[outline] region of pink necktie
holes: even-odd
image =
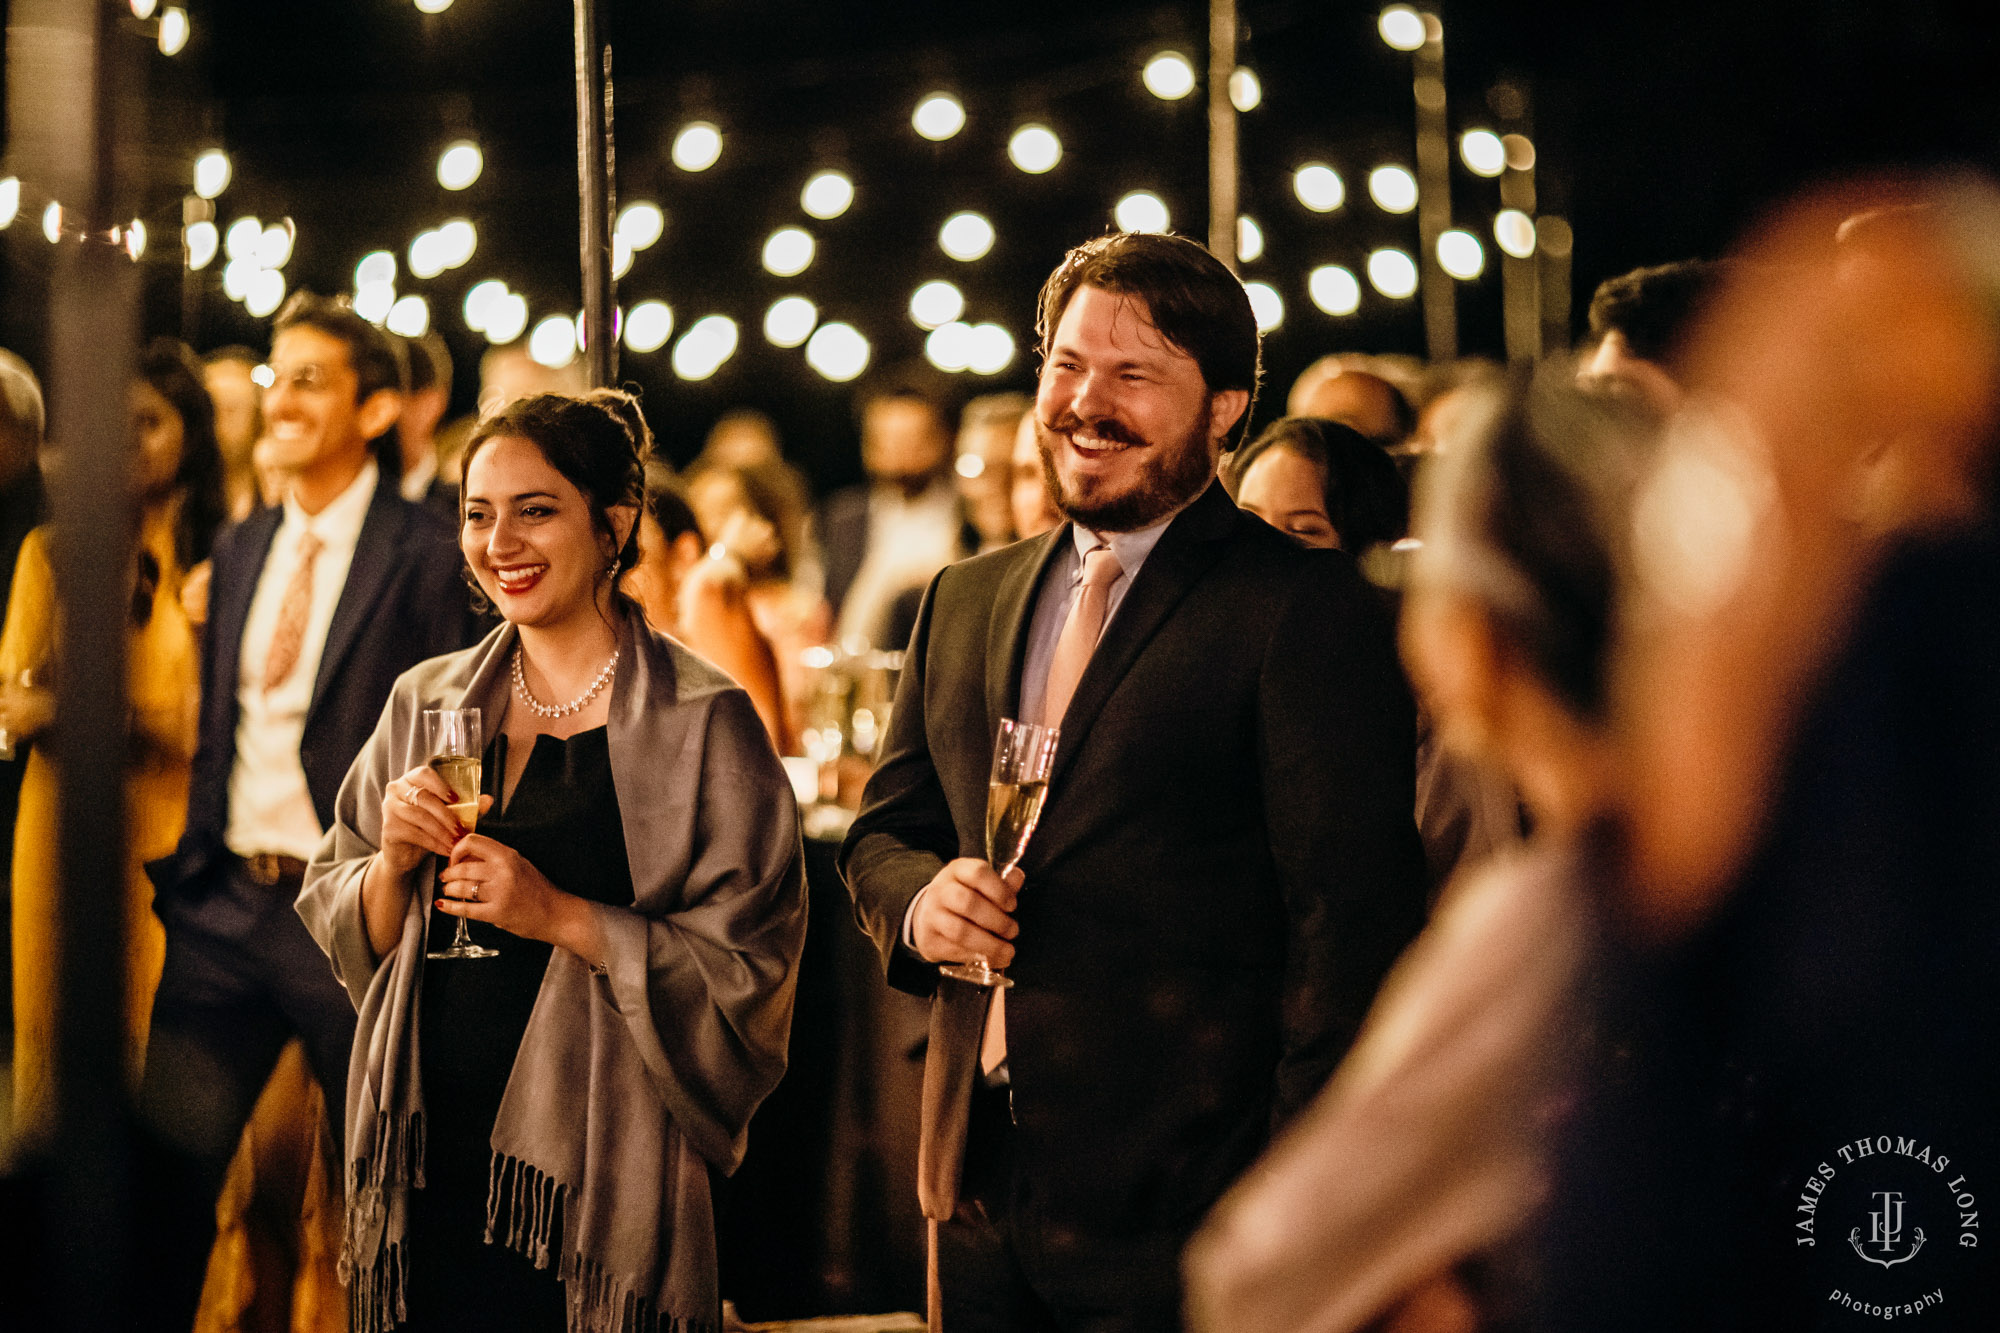
[[[297,548],[297,564],[284,592],[265,663],[261,688],[267,692],[274,690],[289,677],[299,658],[312,603],[314,563],[323,545],[317,536],[309,531],[301,535]]]
[[[1058,639],[1052,658],[1043,701],[1042,720],[1045,725],[1059,726],[1102,633],[1111,588],[1123,571],[1109,546],[1098,546],[1084,554],[1082,584]],[[981,1043],[981,1071],[990,1073],[1005,1061],[1007,1052],[1004,1011],[1004,988],[995,988],[990,1012]]]

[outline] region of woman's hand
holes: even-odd
[[[602,938],[589,903],[556,887],[535,866],[513,849],[489,838],[471,834],[461,839],[451,853],[450,864],[439,874],[443,897],[436,899],[439,909],[453,915],[486,922],[515,935],[570,949],[594,967],[602,960]]]
[[[414,870],[427,852],[448,857],[467,832],[447,807],[456,797],[444,779],[426,765],[414,768],[384,786],[381,810],[381,842],[379,854],[385,868],[399,879]],[[491,796],[479,797],[481,812],[491,806]]]
[[[55,700],[54,691],[9,680],[0,684],[0,727],[11,733],[17,742],[34,737],[47,729],[54,720]]]

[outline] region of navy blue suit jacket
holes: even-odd
[[[386,472],[372,498],[332,620],[308,709],[299,758],[321,827],[330,826],[336,794],[352,761],[374,729],[395,678],[417,662],[470,645],[481,633],[452,529],[433,509],[404,501]],[[204,634],[199,741],[192,772],[186,830],[175,852],[147,867],[164,902],[205,895],[225,857],[229,778],[234,764],[242,638],[254,593],[284,511],[275,507],[260,510],[219,535],[214,545],[209,619]]]

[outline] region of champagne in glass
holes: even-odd
[[[471,831],[476,827],[481,780],[483,733],[480,709],[427,709],[423,714],[424,741],[431,769],[442,777],[455,796],[447,807],[466,831]],[[474,944],[469,935],[467,918],[458,915],[454,939],[447,948],[427,953],[429,959],[473,959],[499,956],[497,950]]]
[[[1047,792],[1048,780],[1058,740],[1058,728],[1002,718],[997,733],[989,785],[986,831],[987,862],[1003,877],[1016,868],[1037,825]],[[973,963],[942,967],[942,974],[979,985],[1005,988],[1013,983],[982,958]]]

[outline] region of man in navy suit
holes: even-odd
[[[348,767],[376,723],[395,677],[418,661],[465,646],[477,631],[451,526],[438,515],[401,497],[395,476],[381,476],[373,442],[395,427],[402,405],[403,367],[387,337],[343,304],[300,292],[277,318],[264,409],[276,462],[291,478],[284,503],[259,512],[217,538],[204,648],[200,726],[185,833],[175,853],[149,866],[169,944],[153,1014],[141,1107],[188,1169],[163,1191],[157,1243],[173,1290],[161,1292],[167,1325],[191,1323],[213,1230],[215,1197],[248,1116],[286,1040],[301,1036],[339,1136],[355,1018],[352,1003],[293,910],[304,867],[319,840]]]
[[[1414,710],[1381,601],[1342,552],[1305,550],[1235,505],[1215,480],[1219,450],[1242,433],[1259,373],[1256,323],[1240,281],[1196,244],[1176,237],[1118,234],[1074,249],[1043,287],[1037,433],[1051,492],[1068,521],[1042,536],[948,567],[932,581],[910,643],[882,759],[841,853],[842,869],[892,985],[923,994],[940,986],[938,964],[988,959],[1015,982],[959,1024],[934,1025],[925,1090],[956,1088],[926,1152],[963,1143],[961,1188],[941,1188],[925,1170],[926,1211],[938,1219],[944,1324],[956,1333],[1147,1333],[1179,1326],[1178,1251],[1207,1208],[1341,1059],[1387,968],[1423,922],[1426,871],[1413,820]],[[1003,879],[985,859],[989,764],[1002,716],[1061,726],[1044,811],[1018,869]],[[939,992],[944,1012],[959,1006],[956,980]]]

